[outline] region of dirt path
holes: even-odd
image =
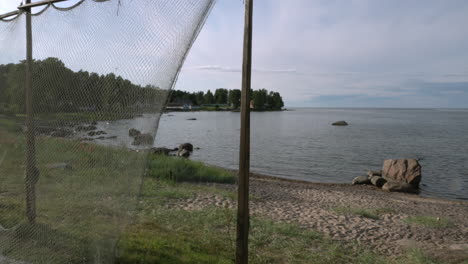
[[[265,216],[275,220],[296,223],[305,228],[313,229],[325,234],[333,239],[353,241],[358,241],[386,254],[397,254],[409,247],[417,247],[436,254],[448,254],[468,259],[468,202],[463,202],[426,198],[416,195],[397,193],[387,193],[369,186],[355,186],[343,184],[320,184],[281,180],[265,176],[252,178],[251,183],[251,214]],[[225,197],[207,194],[198,194],[195,198],[180,200],[167,206],[174,208],[190,210],[196,210],[211,206],[230,207],[235,209],[235,201]],[[435,228],[414,224],[408,224],[402,220],[408,217],[416,215],[438,217],[448,219],[454,224],[450,227]],[[365,209],[372,212],[379,209],[378,220],[351,213],[338,213],[336,208]],[[219,188],[235,191],[236,185],[229,185],[215,184]]]

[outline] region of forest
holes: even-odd
[[[49,58],[42,60],[34,60],[32,65],[33,101],[33,108],[36,113],[61,113],[87,111],[117,112],[136,112],[158,110],[163,103],[162,99],[166,98],[168,91],[150,85],[142,87],[112,73],[101,75],[80,70],[75,72],[65,66],[63,62],[56,58]],[[26,61],[21,61],[20,63],[0,65],[0,112],[19,113],[25,113],[26,107],[25,75]]]
[[[210,89],[206,93],[202,91],[194,92],[191,93],[186,91],[176,90],[171,93],[170,102],[172,103],[185,102],[189,101],[193,105],[201,106],[204,105],[228,105],[235,109],[239,108],[241,99],[241,90],[235,89],[230,90],[223,88],[218,88],[212,93]],[[255,110],[281,110],[284,105],[282,97],[278,92],[268,91],[265,89],[261,89],[257,90],[251,90],[250,95],[250,99],[251,99]]]
[[[134,113],[146,111],[160,111],[167,95],[168,91],[155,86],[149,85],[143,87],[112,73],[104,75],[81,70],[76,72],[66,67],[61,60],[52,57],[42,60],[34,60],[32,65],[33,99],[33,108],[35,113],[53,113],[92,112]],[[0,65],[0,113],[22,114],[26,112],[25,72],[27,62],[21,61],[20,63]],[[237,109],[240,105],[241,93],[239,89],[228,90],[220,87],[213,94],[210,90],[190,93],[178,90],[173,90],[169,101],[175,103],[188,101],[193,105],[226,105],[233,109]],[[280,110],[285,105],[279,93],[261,89],[259,90],[251,90],[251,99],[255,110]]]

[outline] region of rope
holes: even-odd
[[[59,11],[68,11],[73,9],[78,6],[82,4],[85,0],[82,0],[73,5],[69,7],[57,7],[53,2],[52,5],[54,8],[55,9]]]
[[[34,13],[34,15],[31,11],[31,16],[38,16],[42,14],[50,7],[51,3],[49,2],[44,9],[43,9],[37,13]]]

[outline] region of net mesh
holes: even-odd
[[[31,15],[33,60],[31,65],[32,87],[32,107],[34,126],[28,125],[26,38],[27,15],[23,13],[9,21],[0,21],[0,262],[25,263],[112,263],[119,254],[116,244],[124,228],[131,222],[145,169],[148,148],[152,147],[160,116],[184,59],[213,4],[213,0],[180,0],[100,1],[84,0],[69,8],[60,8],[51,4],[39,13]]]

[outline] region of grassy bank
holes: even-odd
[[[41,174],[37,187],[38,209],[37,224],[31,225],[24,220],[24,157],[25,141],[21,134],[15,133],[15,123],[4,122],[0,129],[0,176],[2,183],[0,187],[0,224],[9,230],[0,232],[0,254],[34,263],[87,263],[93,259],[110,257],[117,252],[117,263],[234,263],[236,227],[235,210],[222,206],[187,210],[172,206],[178,202],[203,196],[222,196],[235,201],[236,192],[216,187],[212,183],[231,184],[237,179],[231,172],[207,166],[199,162],[164,156],[150,156],[148,160],[145,154],[118,148],[108,148],[70,140],[41,137],[37,138],[37,161]],[[295,224],[287,224],[260,217],[251,217],[250,258],[251,263],[435,263],[419,251],[412,251],[397,260],[375,254],[359,243],[345,243],[333,240],[311,230],[304,229]],[[70,168],[53,168],[49,164],[68,163]],[[351,213],[368,214],[360,211],[345,211],[337,209],[346,214]],[[113,246],[118,241],[116,252]]]
[[[83,122],[106,121],[111,121],[125,119],[131,119],[141,114],[135,113],[127,113],[105,112],[74,112],[72,113],[58,113],[42,114],[40,113],[35,115],[35,119],[38,124],[43,124],[47,123],[56,124],[60,124],[79,123]],[[2,116],[0,113],[0,122],[6,122],[4,121],[8,120],[12,120],[14,122],[25,123],[26,119],[26,114],[11,114],[2,118]],[[3,125],[0,123],[0,127]]]

